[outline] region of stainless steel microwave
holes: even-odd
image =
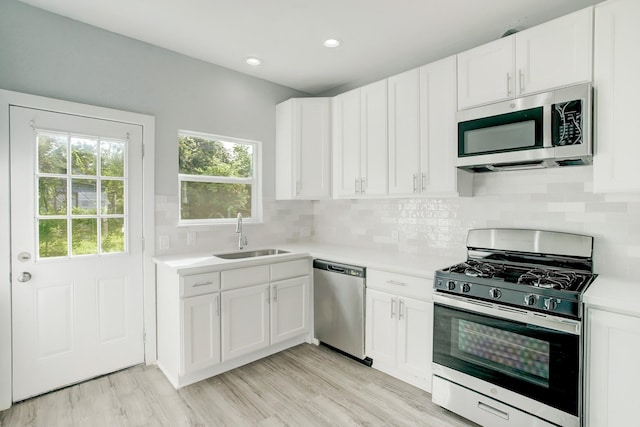
[[[593,155],[592,134],[592,88],[590,82],[524,97],[461,111],[457,114],[458,134],[458,167],[473,172],[487,172],[591,164]]]

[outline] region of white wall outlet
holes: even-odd
[[[307,238],[311,237],[312,231],[311,227],[308,227],[304,226],[306,227],[300,227],[300,231],[299,232],[300,238]]]
[[[391,233],[391,238],[392,242],[397,243],[399,243],[399,231],[395,230],[394,229]]]
[[[159,249],[162,250],[166,250],[170,248],[170,237],[165,235],[161,236],[159,236]]]
[[[190,246],[195,244],[197,239],[197,233],[194,231],[188,231],[187,234],[187,245]]]

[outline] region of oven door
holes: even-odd
[[[493,315],[444,305],[445,297],[434,304],[434,329],[433,362],[501,387],[573,415],[578,416],[580,353],[579,334],[570,332],[563,325],[560,330],[530,322],[513,320],[512,316]],[[530,314],[523,312],[524,320]]]

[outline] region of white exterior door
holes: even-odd
[[[20,107],[10,107],[11,181],[12,325],[13,345],[13,401],[17,401],[77,382],[144,362],[143,323],[142,191],[142,126]]]

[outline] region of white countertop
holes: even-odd
[[[155,263],[163,264],[175,270],[180,274],[190,269],[198,269],[205,268],[223,269],[248,266],[270,262],[279,262],[295,259],[305,255],[317,258],[392,272],[417,276],[431,279],[437,269],[444,268],[461,261],[450,257],[427,256],[406,254],[394,252],[385,252],[363,248],[335,245],[309,243],[283,244],[275,244],[270,247],[289,251],[292,253],[251,258],[228,260],[214,257],[213,252],[207,253],[197,253],[162,256],[154,258]],[[250,247],[247,251],[262,249]],[[217,252],[222,253],[233,251]]]
[[[593,306],[600,306],[607,309],[624,312],[640,316],[640,280],[636,282],[611,278],[603,276],[598,276],[583,295],[583,303]]]

